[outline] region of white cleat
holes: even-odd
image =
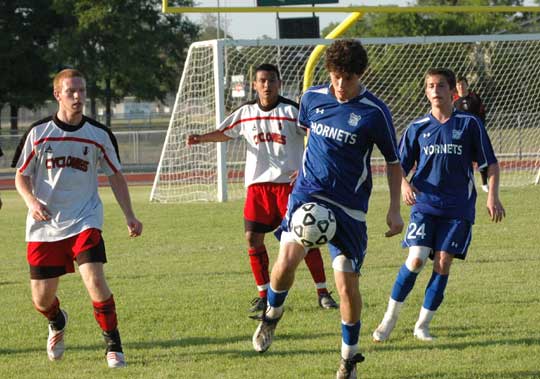
[[[487,193],[489,192],[489,188],[488,185],[482,185],[482,190]]]
[[[272,343],[274,334],[277,324],[281,318],[273,319],[267,319],[263,313],[262,319],[259,324],[253,336],[252,341],[253,346],[255,351],[261,353],[265,352],[269,348]]]
[[[415,337],[419,340],[427,342],[433,342],[435,338],[429,333],[429,329],[427,325],[425,326],[415,325],[414,332],[414,337]]]
[[[375,342],[382,342],[386,341],[389,337],[395,326],[397,322],[397,317],[392,317],[394,318],[383,318],[383,321],[381,323],[372,334],[373,340]]]
[[[122,368],[127,366],[125,359],[124,354],[120,352],[116,352],[110,351],[111,352],[107,352],[106,357],[109,369],[110,368]]]
[[[68,316],[66,312],[60,309],[65,319],[65,327],[61,330],[53,330],[49,323],[48,330],[49,330],[47,342],[47,352],[49,360],[54,361],[62,359],[65,350],[64,337],[64,333],[66,329],[68,320]]]

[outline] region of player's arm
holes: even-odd
[[[505,216],[505,210],[499,198],[499,184],[500,172],[498,163],[493,163],[488,166],[487,170],[489,191],[488,190],[487,202],[486,206],[489,214],[492,221],[496,222],[500,222]]]
[[[129,233],[131,237],[137,237],[142,233],[143,225],[135,216],[132,207],[130,195],[127,183],[123,175],[120,171],[118,171],[112,175],[108,176],[109,182],[116,199],[122,210],[126,219],[126,224],[127,224]]]
[[[389,208],[386,219],[389,229],[385,234],[386,237],[390,237],[400,233],[403,229],[404,224],[400,212],[400,195],[401,181],[403,176],[403,172],[400,163],[396,161],[396,163],[386,163],[388,186],[389,186],[390,200]]]
[[[217,130],[204,134],[194,134],[188,135],[187,140],[187,145],[192,145],[209,142],[225,142],[233,138],[226,136],[221,130]]]
[[[46,221],[50,220],[51,216],[50,210],[35,197],[32,190],[32,186],[30,177],[23,175],[18,171],[16,172],[15,181],[16,189],[21,196],[25,202],[29,210],[29,212],[32,218],[37,221]]]

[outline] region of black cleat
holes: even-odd
[[[336,376],[337,379],[357,379],[357,373],[356,364],[364,361],[365,359],[363,355],[358,353],[351,358],[347,359],[342,358]]]

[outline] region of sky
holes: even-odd
[[[225,24],[227,34],[231,35],[236,39],[255,39],[264,35],[277,39],[276,22],[276,15],[273,13],[221,13],[220,17],[226,20]],[[339,3],[333,4],[328,4],[328,6],[348,6],[354,3],[355,6],[394,5],[406,6],[410,1],[402,0],[362,0],[358,1],[348,0],[339,0]],[[210,7],[217,7],[219,2],[220,7],[249,6],[255,7],[257,0],[195,0],[199,6]],[[348,13],[320,13],[315,15],[319,16],[320,28],[321,31],[332,22],[342,22],[348,15]],[[280,18],[311,17],[312,13],[280,13]],[[187,16],[195,21],[200,22],[202,14],[187,14]]]

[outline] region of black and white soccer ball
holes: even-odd
[[[291,228],[295,241],[308,248],[320,246],[325,244],[333,238],[336,230],[336,221],[335,216],[332,210],[325,206],[314,202],[302,204],[293,214],[291,220]]]

